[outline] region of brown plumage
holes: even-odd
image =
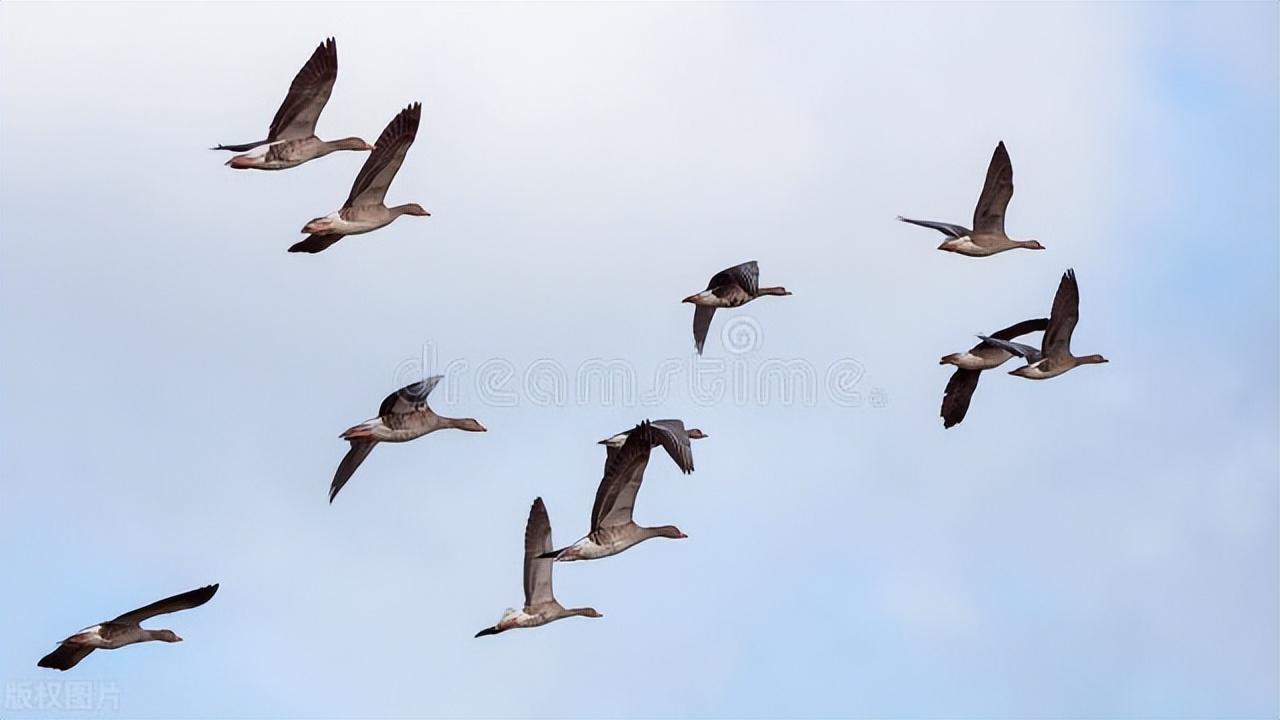
[[[213,584],[166,598],[123,614],[114,619],[85,629],[63,640],[58,648],[41,659],[37,666],[65,671],[76,665],[85,657],[96,649],[115,649],[140,642],[153,641],[178,642],[182,639],[170,630],[149,630],[140,627],[140,623],[153,617],[198,607],[208,602],[218,590],[219,585]]]

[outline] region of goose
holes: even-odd
[[[941,222],[911,219],[899,216],[900,221],[940,231],[949,238],[937,248],[943,251],[949,251],[972,257],[985,257],[1016,248],[1043,250],[1043,246],[1036,240],[1019,241],[1010,239],[1005,233],[1004,218],[1007,207],[1013,193],[1013,173],[1010,158],[1002,141],[997,145],[990,162],[984,186],[974,211],[972,230],[962,226]]]
[[[415,102],[403,110],[391,121],[378,138],[374,151],[365,161],[342,208],[326,216],[313,219],[304,226],[301,232],[310,234],[308,238],[291,246],[289,252],[319,253],[345,236],[366,233],[388,225],[401,215],[426,216],[431,215],[417,203],[410,203],[389,207],[384,204],[385,195],[416,136],[421,114],[421,104]]]
[[[96,649],[117,649],[140,642],[157,641],[172,643],[181,642],[182,638],[168,629],[152,630],[140,627],[140,623],[153,617],[198,607],[208,602],[218,590],[219,584],[213,584],[166,598],[143,607],[130,611],[115,618],[84,629],[60,642],[59,647],[38,661],[38,666],[63,671],[72,668]]]
[[[1107,363],[1107,359],[1098,353],[1079,357],[1071,355],[1070,340],[1078,320],[1079,290],[1073,269],[1068,269],[1062,277],[1054,299],[1048,324],[1043,337],[1040,349],[998,338],[979,336],[982,340],[996,345],[1026,359],[1027,365],[1013,370],[1009,374],[1033,380],[1042,380],[1058,376],[1080,365]]]
[[[696,428],[685,430],[683,422],[677,419],[665,419],[651,422],[654,438],[667,452],[686,475],[694,470],[690,443],[690,439],[702,439],[708,437],[704,432]],[[624,431],[598,442],[607,447],[607,458],[612,458],[616,451],[624,445],[629,433]]]
[[[497,624],[479,631],[474,637],[493,635],[515,628],[538,627],[564,618],[579,616],[599,618],[604,616],[593,608],[565,608],[554,598],[552,585],[553,559],[541,557],[553,548],[549,518],[543,501],[539,496],[532,504],[525,529],[523,574],[525,598],[523,610],[507,609]]]
[[[759,288],[758,283],[759,269],[756,261],[750,261],[715,273],[705,290],[685,298],[682,302],[695,304],[693,331],[697,354],[701,355],[712,318],[717,308],[729,308],[738,307],[762,296],[787,296],[793,294],[782,287]]]
[[[369,151],[375,148],[357,136],[324,142],[315,136],[315,128],[318,118],[328,101],[336,79],[337,69],[336,43],[333,38],[329,38],[319,45],[295,77],[284,100],[271,123],[267,139],[250,143],[217,146],[210,149],[246,153],[234,157],[225,164],[234,169],[280,170],[294,167],[339,150]]]
[[[996,368],[1014,356],[1012,352],[984,340],[966,352],[949,354],[941,358],[940,363],[953,365],[957,368],[947,383],[942,404],[941,415],[944,421],[944,428],[949,428],[961,422],[965,416],[982,371]],[[992,339],[1009,340],[1033,332],[1045,330],[1049,319],[1040,318],[1020,322],[991,334]]]
[[[683,539],[688,537],[675,526],[641,527],[632,520],[634,504],[649,458],[651,449],[662,442],[658,431],[646,420],[630,431],[622,446],[607,460],[603,477],[598,488],[593,508],[590,533],[575,543],[559,550],[544,552],[539,558],[553,558],[557,561],[591,560],[615,555],[646,540],[657,537]]]
[[[437,375],[401,388],[384,399],[376,417],[346,430],[339,437],[350,442],[350,449],[340,463],[331,484],[329,498],[330,504],[378,442],[406,442],[442,429],[450,428],[473,432],[486,432],[486,428],[473,418],[450,418],[438,415],[428,407],[426,398],[444,376]]]

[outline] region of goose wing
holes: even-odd
[[[694,470],[691,442],[686,429],[682,421],[677,419],[665,419],[651,422],[651,426],[653,433],[656,438],[683,473],[688,474]]]
[[[427,408],[427,397],[443,377],[443,375],[436,375],[404,387],[387,396],[379,407],[378,415],[385,420],[392,416],[424,412]]]
[[[336,44],[334,38],[328,38],[319,45],[295,77],[284,100],[271,122],[267,142],[305,138],[313,136],[318,118],[330,97],[337,73]]]
[[[898,220],[907,223],[936,230],[950,237],[955,239],[972,234],[969,229],[958,225],[934,221],[910,219],[898,215]]]
[[[978,337],[985,343],[1005,350],[1010,353],[1026,359],[1029,364],[1041,360],[1043,356],[1041,351],[1033,347],[1020,343],[1000,339],[989,336],[985,336],[979,335]]]
[[[59,647],[39,660],[37,666],[64,671],[73,667],[94,650],[93,647],[60,643]]]
[[[403,110],[389,123],[375,143],[375,148],[366,160],[358,174],[344,207],[382,204],[387,190],[403,162],[408,149],[415,139],[421,117],[421,104],[416,102]]]
[[[554,558],[539,559],[540,555],[551,553],[553,549],[550,522],[543,500],[539,497],[532,503],[525,530],[525,548],[523,575],[526,608],[554,601],[552,578]]]
[[[949,428],[961,422],[967,413],[972,396],[977,386],[982,371],[957,368],[947,383],[941,408],[941,416],[944,421],[944,428]]]
[[[350,449],[340,463],[331,484],[329,495],[329,500],[331,504],[336,496],[367,457],[377,443],[372,440],[350,440]]]
[[[1049,322],[1042,341],[1042,349],[1044,356],[1070,355],[1070,340],[1078,320],[1078,286],[1073,269],[1068,269],[1062,277],[1053,302]]]
[[[990,335],[991,338],[1007,341],[1028,333],[1045,330],[1048,325],[1049,320],[1045,318],[1038,318],[1020,322],[1000,330]]]
[[[695,348],[697,353],[701,356],[709,330],[710,325],[716,309],[715,307],[699,305],[695,305],[693,321],[693,331],[695,343]]]
[[[759,273],[757,261],[750,261],[723,270],[715,274],[711,279],[707,287],[710,290],[727,285],[736,285],[753,297],[757,295],[758,289],[758,277]]]
[[[649,424],[646,420],[632,430],[623,445],[606,463],[604,475],[598,488],[592,513],[592,533],[600,528],[629,524],[632,520],[632,513],[636,496],[641,485],[651,449],[655,445]]]
[[[1010,158],[1002,141],[997,145],[990,162],[984,186],[974,212],[973,224],[975,232],[984,232],[1004,234],[1004,218],[1007,207],[1013,193],[1013,173]]]
[[[200,606],[206,603],[212,598],[219,588],[219,584],[213,584],[163,599],[145,606],[120,615],[111,622],[136,625],[152,617],[167,614]]]

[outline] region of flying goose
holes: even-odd
[[[322,141],[314,135],[318,118],[329,99],[337,74],[336,42],[330,37],[318,46],[311,57],[294,78],[287,95],[270,124],[267,140],[235,145],[219,145],[211,149],[246,153],[232,158],[226,164],[235,169],[277,170],[291,168],[338,150],[370,151],[375,148],[357,136],[331,141]]]
[[[45,656],[38,662],[38,666],[64,671],[73,667],[96,649],[116,649],[132,644],[150,641],[179,642],[183,639],[168,629],[152,630],[141,628],[140,623],[153,617],[201,606],[209,601],[219,588],[217,583],[164,599],[121,615],[114,619],[86,628],[62,641],[57,649]]]
[[[1010,239],[1005,233],[1004,218],[1007,207],[1013,193],[1013,173],[1010,159],[1002,140],[996,147],[988,169],[984,187],[974,211],[972,230],[962,226],[939,222],[910,219],[899,216],[900,221],[937,230],[949,237],[937,249],[954,252],[973,257],[984,257],[1015,248],[1042,250],[1043,246],[1035,240],[1019,241]]]
[[[591,531],[588,535],[566,548],[542,553],[538,558],[553,558],[557,561],[591,560],[615,555],[645,540],[656,537],[682,539],[688,537],[675,526],[641,527],[632,520],[634,504],[652,449],[662,442],[658,433],[647,420],[629,432],[626,441],[606,462],[604,474],[597,491],[592,513]]]
[[[944,420],[944,428],[949,428],[961,422],[965,416],[982,371],[996,368],[1013,356],[1012,352],[984,340],[966,352],[949,354],[941,358],[940,363],[953,365],[957,368],[947,383],[942,404],[941,415]],[[1049,320],[1041,318],[1023,321],[992,334],[993,339],[1010,340],[1028,333],[1045,330]]]
[[[1098,354],[1077,357],[1072,355],[1070,349],[1070,340],[1078,320],[1079,291],[1073,269],[1068,269],[1062,277],[1054,299],[1048,324],[1043,337],[1040,349],[998,338],[979,336],[984,340],[1026,359],[1028,364],[1012,371],[1008,374],[1035,380],[1048,379],[1062,374],[1080,365],[1106,363],[1107,359]]]
[[[604,616],[593,608],[565,608],[554,598],[552,585],[553,559],[541,557],[553,548],[549,518],[543,501],[539,496],[532,504],[526,526],[524,546],[524,606],[522,610],[510,609],[506,610],[497,624],[479,631],[475,637],[497,634],[513,628],[537,627],[566,617],[581,616],[597,618]]]
[[[329,498],[331,502],[378,442],[406,442],[442,429],[451,428],[474,432],[485,432],[486,428],[473,418],[458,419],[439,416],[427,406],[427,396],[444,376],[438,375],[407,386],[386,397],[379,408],[378,416],[344,431],[340,437],[350,442],[351,447],[340,463],[330,487]]]
[[[326,216],[313,219],[305,225],[301,232],[311,234],[308,238],[291,246],[289,252],[319,253],[345,236],[366,233],[388,225],[401,215],[430,216],[428,212],[415,202],[389,207],[384,204],[385,195],[416,136],[421,116],[421,104],[415,102],[399,113],[388,125],[379,137],[374,150],[364,163],[342,208]]]
[[[712,318],[717,308],[735,308],[764,295],[785,296],[793,294],[782,287],[759,288],[758,283],[759,269],[756,261],[751,261],[720,271],[712,277],[705,291],[687,297],[682,302],[695,304],[693,327],[696,352],[701,355]]]
[[[699,429],[693,428],[686,431],[683,422],[677,419],[665,419],[651,422],[654,440],[663,447],[686,475],[694,470],[690,439],[701,439],[709,437]],[[629,433],[624,431],[598,442],[607,447],[607,458],[612,458],[616,451],[624,445]]]

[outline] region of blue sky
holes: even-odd
[[[86,683],[102,700],[78,716],[149,718],[547,717],[1250,718],[1280,715],[1280,372],[1280,67],[1275,4],[866,5],[4,5],[0,9],[0,318],[10,347],[0,371],[0,445],[5,461],[0,716],[64,717],[69,708],[24,699]],[[363,156],[344,152],[285,173],[233,173],[208,145],[259,139],[297,67],[327,35],[337,36],[340,73],[320,134],[372,138],[409,101],[423,101],[423,126],[387,201],[420,203],[432,212],[306,258],[285,253],[303,223],[340,205]],[[557,597],[606,615],[480,640],[471,636],[519,601],[522,526],[533,496],[545,498],[558,545],[583,534],[604,455],[594,442],[645,418],[675,416],[707,431],[689,478],[655,461],[636,507],[640,523],[678,525],[691,537],[556,569]],[[975,334],[1045,313],[1064,269],[1076,268],[1083,298],[1073,349],[1112,360],[1045,383],[985,375],[965,423],[945,432],[936,413],[948,372],[936,358],[969,347]],[[325,492],[344,447],[337,433],[372,414],[388,391],[448,365],[433,408],[484,422],[488,434],[445,433],[375,451],[332,507]],[[995,142],[1005,140],[1016,172],[1007,228],[1049,249],[974,260],[937,252],[934,234],[894,222],[896,214],[966,222]],[[69,674],[40,670],[34,662],[74,629],[209,581],[223,588],[206,608],[162,619],[187,642],[95,654]],[[794,294],[717,316],[703,361],[692,361],[688,296],[719,269],[749,259]],[[580,373],[612,360],[645,391],[665,372],[670,387],[631,399],[577,386]],[[758,379],[783,362],[818,379],[791,404]],[[689,387],[695,366],[728,383],[741,370],[747,390],[710,402]],[[730,323],[752,339],[739,353],[720,334]],[[558,402],[539,394],[546,378],[566,378]],[[831,367],[854,373],[839,392],[827,380]]]

